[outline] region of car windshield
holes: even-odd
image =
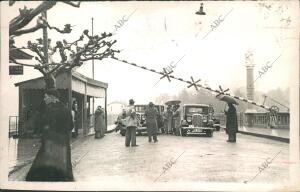
[[[146,105],[142,106],[135,106],[136,113],[137,112],[145,112],[146,109]]]
[[[145,112],[146,108],[147,110],[148,105],[136,105],[135,108],[136,112]],[[158,111],[162,111],[160,109],[161,107],[157,105],[155,105],[155,107]]]
[[[193,114],[199,113],[200,114],[207,114],[208,112],[208,108],[206,107],[186,107],[186,113]]]

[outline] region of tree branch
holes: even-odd
[[[16,1],[9,0],[9,6],[12,6]]]
[[[32,51],[36,53],[39,57],[42,63],[45,64],[46,64],[46,58],[44,56],[36,43],[31,43],[31,41],[28,41],[28,48]]]
[[[15,32],[20,29],[24,27],[31,22],[31,20],[42,12],[51,9],[55,4],[56,6],[57,1],[43,1],[39,6],[34,9],[32,9],[28,10],[25,6],[24,9],[20,9],[20,14],[12,20],[11,21],[9,27],[9,31],[10,35],[14,35]]]
[[[52,30],[53,29],[60,33],[71,33],[72,29],[71,30],[71,26],[70,24],[66,24],[65,23],[64,28],[65,29],[61,30],[60,29],[56,27],[52,27],[45,18],[41,17],[41,19],[48,28]]]
[[[31,20],[44,11],[46,11],[50,9],[54,6],[55,6],[58,1],[44,1],[38,6],[34,9],[30,9],[28,10],[25,6],[24,9],[19,9],[20,14],[16,17],[10,21],[9,30],[10,35],[14,35],[15,33],[15,32],[29,24],[31,21]],[[80,7],[80,1],[76,3],[69,1],[63,1],[63,3],[65,3],[74,7]],[[13,1],[9,4],[12,5],[13,5],[14,1]]]
[[[35,25],[37,26],[27,29],[26,29],[15,31],[13,35],[15,36],[19,36],[24,34],[31,33],[43,28],[44,26],[40,24]]]
[[[71,1],[63,1],[63,3],[65,3],[74,7],[78,7],[76,8],[80,7],[80,3],[82,2],[78,1],[77,4]]]

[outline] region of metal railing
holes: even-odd
[[[269,115],[266,113],[253,113],[249,114],[245,113],[237,113],[238,125],[240,127],[246,126],[247,127],[267,128],[270,126],[269,123]],[[278,115],[276,118],[275,128],[282,128],[289,129],[290,118],[289,113],[278,113]],[[220,120],[220,125],[222,126],[226,126],[226,117],[224,113],[217,113],[216,112],[215,117]]]

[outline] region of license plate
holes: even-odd
[[[194,132],[201,132],[201,129],[197,128],[192,131]]]

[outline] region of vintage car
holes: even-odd
[[[135,109],[138,120],[139,118],[140,126],[138,126],[136,131],[138,135],[140,135],[147,130],[146,126],[145,111],[148,106],[147,104],[143,104],[138,105],[135,105]],[[158,129],[160,130],[161,127],[163,127],[163,119],[162,115],[164,108],[164,106],[160,105],[155,105],[159,113],[159,114],[157,118]],[[123,136],[125,136],[126,131],[125,120],[123,119],[119,119],[116,123],[117,125],[116,129],[117,131],[120,130],[120,134]]]
[[[141,136],[142,132],[146,132],[146,127],[145,110],[147,109],[148,105],[142,104],[137,104],[139,105],[135,105],[135,110],[138,118],[140,122],[140,126],[137,128],[137,132],[139,136],[140,134]],[[159,130],[160,130],[163,125],[163,119],[162,114],[164,110],[164,106],[160,105],[155,105],[156,109],[158,110],[159,114],[157,118],[158,131]]]
[[[213,114],[211,111],[211,107],[210,105],[202,104],[184,104],[183,107],[181,123],[181,135],[186,137],[188,133],[202,133],[206,134],[206,136],[212,137],[215,130],[215,127],[219,126],[217,120],[213,118]]]

